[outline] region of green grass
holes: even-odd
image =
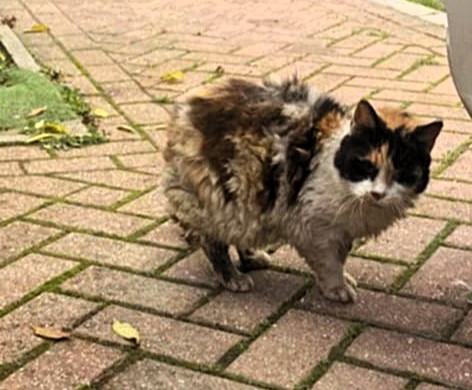
[[[47,121],[58,122],[78,118],[78,114],[74,110],[65,100],[63,94],[63,90],[61,86],[47,79],[45,75],[11,67],[0,69],[0,130],[15,128],[22,128],[26,126],[33,120],[36,122],[43,119]],[[45,112],[33,118],[27,118],[28,114],[40,107],[46,107]]]
[[[439,0],[408,0],[408,1],[420,4],[437,10],[444,11],[446,10],[445,6],[443,1]]]

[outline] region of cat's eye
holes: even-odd
[[[412,186],[418,182],[421,178],[423,173],[421,169],[417,167],[414,168],[406,169],[399,171],[396,172],[394,176],[395,181],[405,185]]]
[[[356,157],[353,161],[354,172],[357,174],[355,175],[358,180],[369,179],[374,179],[378,172],[378,168],[370,161],[366,159],[362,158]]]

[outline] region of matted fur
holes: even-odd
[[[166,164],[166,191],[172,214],[192,236],[200,237],[203,247],[210,241],[235,246],[241,251],[263,248],[271,244],[287,243],[294,246],[317,273],[322,291],[328,298],[344,301],[353,299],[353,291],[343,276],[342,268],[353,239],[377,235],[400,218],[404,217],[406,209],[412,206],[418,192],[410,191],[397,199],[382,203],[370,201],[353,193],[352,183],[343,177],[333,162],[343,140],[351,131],[351,119],[340,104],[294,78],[283,82],[266,81],[262,86],[242,80],[232,80],[192,98],[186,103],[177,106],[169,128],[169,142],[165,151]],[[383,126],[397,132],[412,132],[416,124],[408,114],[387,109],[377,111]],[[376,164],[392,163],[385,143],[367,156]]]

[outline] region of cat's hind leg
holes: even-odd
[[[216,240],[206,238],[201,245],[203,250],[210,261],[218,279],[221,285],[230,291],[239,292],[249,291],[253,287],[254,283],[250,276],[242,273],[236,269],[230,258],[228,250],[229,249],[228,245]]]
[[[240,267],[241,272],[245,273],[254,270],[266,269],[269,267],[270,257],[268,253],[264,251],[260,250],[253,250],[247,249],[243,250],[239,249],[237,250],[240,260]]]

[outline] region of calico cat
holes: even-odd
[[[319,93],[295,77],[281,82],[267,81],[260,85],[235,78],[219,86],[208,89],[176,107],[169,130],[169,141],[164,154],[167,162],[166,175],[166,191],[172,214],[190,235],[199,239],[199,244],[210,261],[222,285],[231,291],[248,291],[254,283],[246,271],[266,266],[270,256],[260,249],[273,244],[291,244],[308,263],[316,274],[317,284],[325,297],[335,301],[348,302],[356,300],[355,281],[342,270],[354,238],[375,236],[404,216],[407,208],[412,207],[417,196],[425,190],[429,179],[430,152],[443,125],[441,121],[419,126],[408,113],[386,108],[377,111],[364,99],[358,103],[352,116],[332,97]],[[232,263],[228,253],[228,245],[236,246],[240,259],[242,273]]]

